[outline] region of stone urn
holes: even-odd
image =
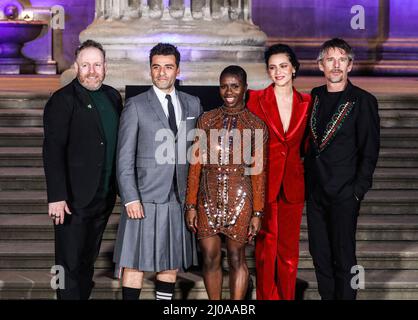
[[[18,20],[12,7],[6,7],[4,10],[5,18],[8,20],[0,20],[0,74],[17,74],[21,73],[33,63],[22,55],[21,50],[24,44],[37,38],[41,33],[44,26],[47,26],[48,22],[46,21],[30,21]]]

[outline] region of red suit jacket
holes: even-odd
[[[311,106],[311,95],[300,93],[293,88],[293,101],[292,112],[289,127],[287,133],[284,132],[274,92],[273,84],[263,90],[249,91],[249,100],[247,104],[249,110],[263,120],[269,128],[269,140],[267,153],[266,190],[266,201],[271,202],[276,200],[282,186],[286,200],[291,203],[304,203],[304,170],[300,155],[302,140],[305,139],[305,130],[310,112]]]

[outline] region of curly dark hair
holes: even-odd
[[[177,47],[171,44],[167,43],[159,43],[153,47],[150,52],[149,58],[150,64],[151,66],[153,56],[158,55],[165,55],[163,56],[173,55],[175,56],[177,68],[179,66],[180,60],[180,53],[177,48]]]

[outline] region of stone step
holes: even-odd
[[[0,147],[41,147],[43,140],[43,127],[4,127],[0,126]]]
[[[418,214],[418,190],[370,190],[366,195],[364,200],[361,205],[360,214],[366,214],[370,215],[379,214],[389,215],[400,214]]]
[[[381,147],[384,148],[418,148],[418,128],[381,128],[380,134],[381,140]]]
[[[357,250],[358,264],[367,269],[418,269],[418,243],[415,241],[357,241]],[[54,264],[54,245],[53,241],[12,241],[0,241],[0,270],[42,269],[49,270]],[[96,265],[96,269],[105,269],[111,271],[114,267],[112,260],[113,255],[114,241],[104,240],[102,244],[99,256]],[[300,241],[300,248],[299,269],[313,269],[312,259],[309,253],[307,241]],[[246,251],[248,267],[251,269],[255,269],[254,252],[254,246],[248,245]],[[225,269],[229,269],[225,253],[223,260],[223,265]]]
[[[0,126],[0,147],[42,147],[43,131],[43,127],[4,127]],[[418,148],[418,128],[381,128],[381,148]]]
[[[55,299],[56,295],[55,290],[51,289],[51,282],[53,275],[48,271],[39,270],[31,271],[22,270],[20,271],[0,271],[0,282],[2,285],[0,292],[0,299]],[[175,299],[208,299],[201,274],[197,272],[178,273],[175,291]],[[121,290],[120,281],[114,278],[111,272],[103,270],[96,270],[94,277],[95,287],[92,293],[91,299],[121,299]],[[154,273],[145,273],[143,287],[141,291],[141,299],[155,299]],[[227,287],[228,283],[228,278],[225,274],[223,284],[223,297],[226,298],[230,295]],[[253,298],[255,298],[255,289],[253,292]],[[253,280],[255,284],[255,276]]]
[[[50,95],[49,93],[44,93],[16,92],[0,92],[0,108],[8,108],[12,109],[17,108],[26,108],[43,109]],[[410,95],[402,95],[390,94],[386,95],[380,94],[376,95],[379,105],[379,110],[414,110],[418,109],[418,96]]]
[[[29,108],[0,108],[0,126],[20,127],[29,126],[33,126],[38,127],[43,125],[43,109]],[[418,128],[418,110],[400,109],[402,110],[388,110],[384,109],[379,111],[381,122],[381,127],[386,128]]]
[[[38,147],[0,147],[0,167],[39,167],[43,166],[42,157],[42,148]],[[401,168],[410,167],[418,167],[418,149],[408,149],[382,148],[380,151],[379,159],[377,167],[397,167]]]
[[[0,214],[13,214],[17,213],[22,214],[43,214],[47,213],[47,199],[45,191],[19,191],[4,191],[0,192]],[[120,212],[120,205],[118,201],[114,211],[115,212]]]
[[[360,210],[360,214],[370,214],[374,215],[379,214],[387,215],[398,214],[406,215],[413,214],[418,214],[418,190],[372,190],[367,193]],[[45,214],[47,210],[46,192],[42,191],[2,191],[0,194],[0,214]],[[120,212],[120,206],[118,201],[113,212]]]
[[[388,128],[394,127],[397,128],[406,128],[404,127],[417,128],[418,126],[418,110],[379,110],[379,113],[381,121],[381,127]]]
[[[10,241],[14,240],[19,241],[54,241],[54,232],[53,223],[46,213],[44,214],[18,214],[0,215],[0,240],[5,240]],[[102,240],[110,240],[114,242],[120,217],[118,213],[114,213],[110,217]]]
[[[50,87],[47,91],[44,87],[42,92],[34,92],[26,91],[28,92],[18,91],[4,91],[0,92],[0,108],[44,108],[45,105],[52,92],[59,88],[59,79],[58,82],[58,86]],[[388,110],[411,109],[413,110],[418,109],[418,97],[416,94],[409,92],[404,92],[403,94],[395,93],[388,94],[378,92],[380,93],[374,93],[377,98],[379,105],[379,110]],[[21,87],[23,90],[26,86],[22,84]],[[12,88],[16,88],[15,84]]]
[[[358,300],[418,300],[418,270],[365,270],[364,289],[359,289],[357,297]],[[312,270],[299,270],[297,277],[300,283],[304,283],[304,287],[307,288],[303,294],[303,300],[311,300],[320,299],[315,274]]]
[[[411,149],[409,148],[381,148],[379,154],[379,159],[376,167],[385,167],[387,168],[392,167],[403,168],[407,168],[411,167],[418,168],[418,148]]]
[[[53,265],[55,265],[54,254],[54,241],[23,241],[13,240],[11,241],[0,241],[0,270],[22,270],[27,269],[32,270],[39,269],[50,270]],[[95,266],[98,269],[105,269],[109,271],[113,268],[113,264],[112,260],[113,256],[114,241],[102,241],[101,249]]]
[[[42,148],[38,147],[0,147],[0,167],[43,167],[42,154]]]
[[[358,241],[418,241],[418,215],[360,215],[358,220],[357,237]],[[53,241],[54,237],[54,229],[51,221],[47,214],[5,214],[0,216],[0,240],[5,240],[10,241],[14,240],[25,241]],[[110,217],[103,239],[113,241],[115,240],[120,216],[116,213]],[[301,229],[301,240],[308,240],[306,217],[305,215],[302,220]]]
[[[47,101],[52,94],[52,90],[49,92],[44,92],[40,93],[34,92],[10,92],[4,91],[0,92],[0,108],[36,108],[43,109]],[[379,110],[414,110],[418,109],[418,95],[409,93],[401,95],[397,94],[376,94],[379,106]]]
[[[418,270],[374,270],[366,273],[365,278],[365,288],[358,291],[357,299],[362,300],[418,300]],[[55,299],[55,291],[51,289],[51,280],[53,275],[47,271],[0,271],[0,283],[2,283],[2,290],[0,290],[0,299]],[[197,271],[183,273],[179,273],[175,291],[175,299],[208,299],[201,274]],[[95,287],[92,293],[91,299],[121,299],[121,289],[120,282],[109,273],[99,270],[94,275]],[[298,274],[297,289],[297,296],[305,300],[319,299],[316,280],[314,272],[310,270],[300,270]],[[154,299],[154,275],[146,272],[140,300]],[[229,298],[228,277],[225,273],[223,281],[222,295],[224,299]],[[252,275],[254,286],[257,279]],[[255,290],[253,290],[253,300],[255,297]]]
[[[356,236],[357,241],[418,241],[418,215],[359,215]],[[306,216],[303,216],[301,226],[301,231],[300,240],[308,240],[307,221]]]
[[[367,270],[389,270],[393,269],[402,270],[400,269],[418,270],[418,243],[415,241],[357,241],[357,245],[356,249],[357,253],[357,263],[362,266]],[[300,252],[299,269],[314,269],[311,257],[309,253],[308,245],[308,241],[301,241],[300,246]]]
[[[46,185],[43,167],[0,167],[0,190],[6,191],[15,190],[46,190]],[[418,168],[377,168],[374,173],[373,188],[375,190],[384,189],[382,190],[396,189],[411,190],[418,189]]]
[[[19,127],[39,127],[43,125],[43,121],[42,119],[43,113],[43,109],[8,109],[0,108],[0,126]]]
[[[0,92],[0,109],[43,109],[50,95],[46,93],[39,93],[19,92],[21,93],[15,92]]]
[[[418,95],[414,94],[406,94],[402,95],[394,94],[380,94],[376,96],[378,101],[379,109],[380,111],[387,110],[418,110]]]
[[[43,167],[0,167],[0,190],[40,190],[46,190],[46,185]]]
[[[405,189],[418,190],[418,168],[376,168],[373,179],[373,189],[382,189],[386,190],[391,189]]]
[[[42,158],[42,148],[38,147],[0,147],[0,167],[40,167],[43,165]],[[381,148],[380,150],[378,164],[377,162],[377,167],[396,167],[400,168],[413,167],[418,168],[418,149],[402,148]]]
[[[418,269],[418,243],[415,241],[357,241],[357,256],[358,264],[365,268],[367,270],[376,270],[383,269],[387,270],[398,269]],[[300,241],[299,260],[299,269],[313,269],[314,268],[309,250],[308,241],[302,240]],[[248,267],[252,270],[255,270],[254,250],[254,246],[250,245],[246,247],[246,254]],[[228,270],[228,264],[226,258],[222,261],[224,269]],[[224,255],[226,255],[226,251],[224,248]]]

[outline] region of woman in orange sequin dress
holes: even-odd
[[[203,256],[203,276],[209,299],[220,299],[222,286],[221,249],[222,237],[225,237],[230,275],[230,299],[244,299],[247,290],[249,275],[245,255],[245,247],[247,242],[255,237],[261,226],[264,205],[265,171],[265,153],[268,134],[268,130],[263,121],[248,111],[244,100],[247,84],[245,71],[240,66],[229,66],[220,74],[220,94],[224,102],[224,106],[202,114],[197,123],[198,132],[193,146],[188,179],[188,187],[186,199],[186,222],[190,230],[196,233]]]

